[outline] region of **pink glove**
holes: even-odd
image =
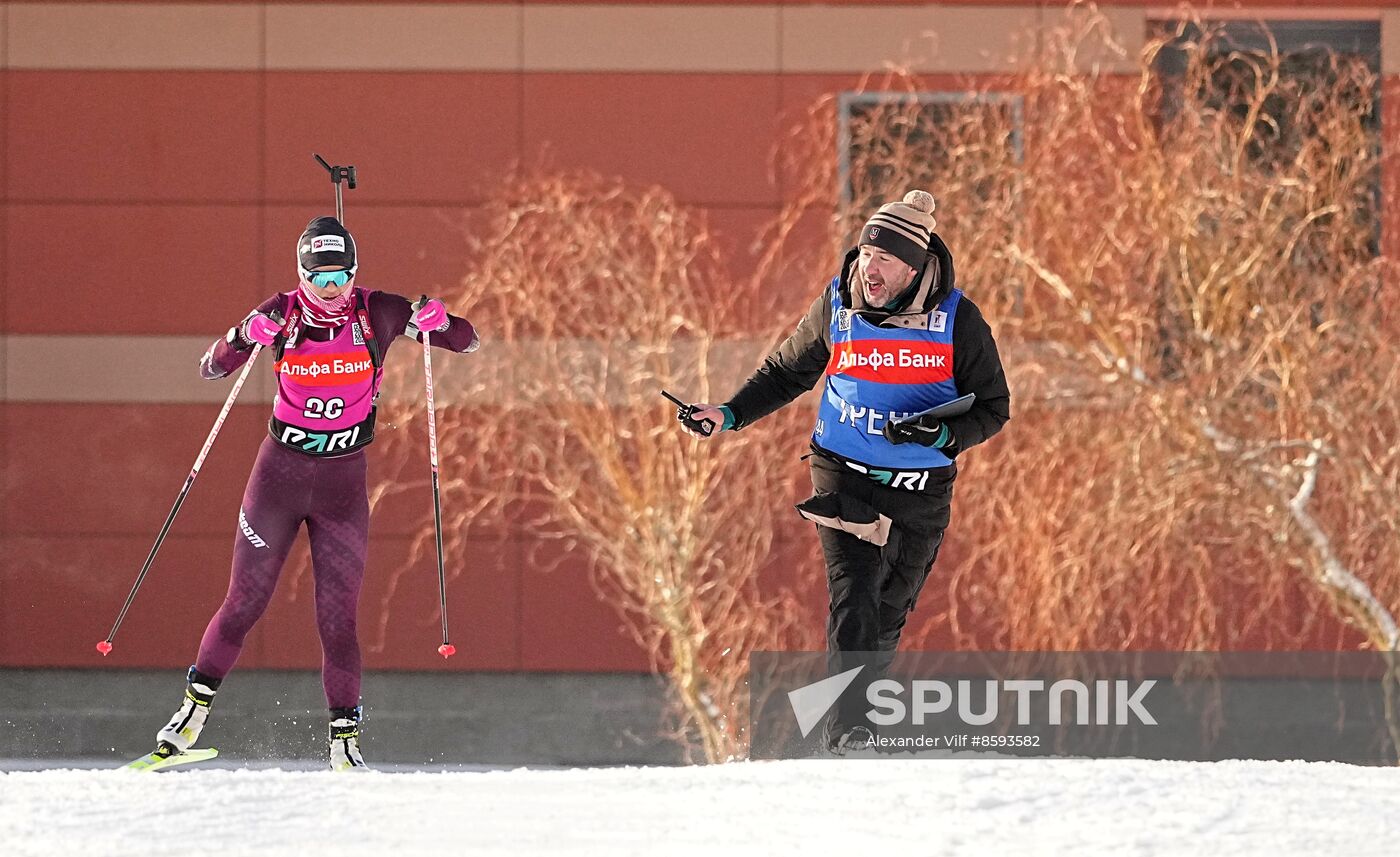
[[[439,299],[430,299],[417,308],[411,318],[411,323],[421,331],[439,332],[447,329],[449,325],[449,319],[444,305]]]
[[[241,333],[246,341],[270,347],[282,329],[282,325],[262,313],[254,313],[243,323]]]

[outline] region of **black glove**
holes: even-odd
[[[883,427],[882,432],[885,438],[893,444],[914,443],[929,447],[940,448],[948,446],[953,440],[951,431],[943,421],[935,417],[927,416],[918,416],[905,421],[888,420]]]

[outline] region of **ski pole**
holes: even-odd
[[[113,640],[149,570],[197,476],[199,471],[254,364],[263,346],[255,344],[250,356],[230,392],[206,440],[135,581],[108,636],[96,645],[96,650],[105,656],[113,650]]]
[[[437,650],[445,659],[455,654],[456,649],[449,641],[447,609],[445,590],[444,556],[440,499],[438,457],[436,440],[434,396],[429,335],[428,330],[421,330],[425,373],[430,458],[435,528],[436,548],[442,631],[442,643]],[[421,300],[426,303],[426,295]]]

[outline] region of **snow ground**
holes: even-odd
[[[1400,840],[1400,770],[1325,763],[1239,761],[1204,763],[1099,760],[876,759],[761,762],[704,767],[420,771],[347,775],[320,771],[193,769],[156,774],[76,769],[0,772],[0,853],[12,857],[39,855],[338,855],[630,855],[799,854],[805,857],[839,853],[945,855],[1133,854],[1138,855],[1393,855]]]

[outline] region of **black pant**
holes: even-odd
[[[827,632],[832,674],[862,666],[866,667],[841,697],[827,726],[833,732],[855,724],[868,725],[864,713],[869,707],[865,694],[869,684],[881,676],[892,661],[908,617],[934,563],[949,520],[955,467],[950,466],[921,493],[894,489],[832,461],[815,456],[811,459],[812,481],[817,494],[843,494],[892,519],[886,544],[879,546],[840,529],[817,525],[827,569],[830,598]]]

